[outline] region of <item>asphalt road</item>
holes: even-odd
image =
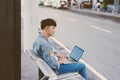
[[[83,54],[82,59],[86,62],[96,70],[104,76],[109,80],[120,80],[120,73],[119,75],[120,69],[120,48],[119,50],[120,44],[120,24],[112,21],[112,20],[99,17],[91,17],[84,15],[79,14],[74,12],[70,12],[66,10],[55,9],[47,7],[39,7],[38,15],[39,13],[38,21],[39,21],[45,18],[52,18],[56,20],[57,22],[57,24],[55,38],[65,45],[67,47],[71,50],[74,45],[77,45],[84,49],[85,51],[84,56]],[[36,29],[38,28],[36,27],[35,27]]]

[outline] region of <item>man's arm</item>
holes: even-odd
[[[55,56],[57,56],[59,58],[59,62],[62,63],[66,63],[68,58],[65,54],[60,54],[56,53]]]
[[[66,58],[68,57],[64,54],[55,53],[55,57],[56,56],[59,58]]]

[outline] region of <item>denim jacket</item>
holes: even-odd
[[[58,60],[57,61],[55,54],[54,56],[55,52],[50,43],[48,39],[49,38],[47,38],[40,33],[38,37],[34,43],[33,46],[33,51],[47,63],[52,69],[57,70],[59,69],[60,64]]]

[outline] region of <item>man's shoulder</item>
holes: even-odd
[[[37,40],[44,41],[46,40],[41,36],[39,36],[38,35]]]
[[[36,40],[35,42],[37,43],[44,44],[48,43],[43,37],[39,36]]]

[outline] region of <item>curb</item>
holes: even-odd
[[[73,8],[70,8],[66,11],[74,12],[84,15],[85,15],[96,18],[100,17],[106,19],[110,19],[116,22],[120,23],[120,16],[119,15],[117,16],[118,15],[113,15],[111,12],[110,14],[108,13],[97,12],[96,10],[96,13],[89,10],[87,10],[83,9],[85,10],[81,9],[81,10]]]

